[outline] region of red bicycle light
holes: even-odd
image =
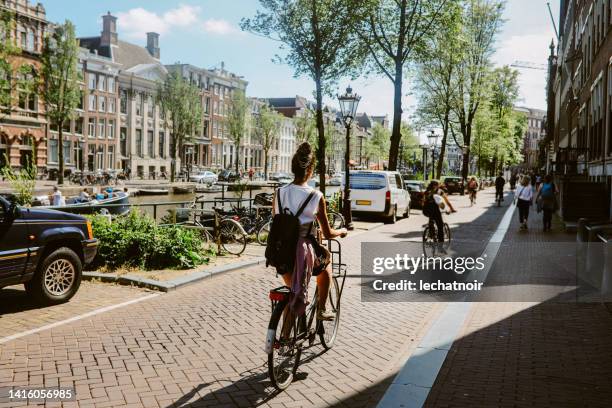
[[[270,300],[275,301],[282,301],[286,299],[286,294],[273,291],[272,290],[269,294],[269,296]]]

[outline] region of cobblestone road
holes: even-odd
[[[323,354],[321,345],[315,345],[304,353],[298,375],[299,380],[285,392],[276,394],[269,384],[263,349],[265,330],[269,316],[268,289],[280,285],[272,270],[259,267],[225,274],[177,291],[21,338],[2,345],[0,351],[0,386],[76,386],[78,401],[63,406],[95,407],[274,406],[282,407],[325,406],[370,407],[377,403],[393,377],[442,306],[434,303],[361,303],[360,298],[360,242],[418,239],[425,218],[415,214],[409,219],[347,238],[343,244],[344,257],[349,265],[349,275],[343,297],[343,312],[338,341],[332,350]],[[465,223],[474,222],[469,238],[485,242],[503,212],[483,205],[469,208],[463,196],[452,198],[460,211],[448,219],[452,226],[460,227],[455,236],[461,236]],[[146,295],[140,291],[130,291],[126,298]],[[85,292],[92,293],[99,286],[85,285]],[[31,311],[11,314],[14,321]],[[76,299],[64,307],[75,307],[82,302]],[[0,330],[4,331],[6,319],[0,320]],[[14,403],[0,407],[20,406]]]

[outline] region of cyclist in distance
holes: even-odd
[[[503,200],[503,189],[506,182],[502,175],[501,172],[495,180],[496,195],[495,197],[496,201],[499,197],[502,202]]]
[[[423,205],[423,214],[429,218],[429,226],[435,221],[437,232],[437,242],[441,244],[444,242],[444,224],[441,209],[445,209],[445,204],[440,192],[440,186],[438,181],[434,180],[429,183],[429,184],[426,190]]]
[[[281,275],[286,286],[290,287],[294,297],[302,298],[306,303],[308,298],[306,293],[311,275],[317,276],[318,297],[319,295],[317,317],[320,320],[331,320],[335,319],[335,313],[325,310],[332,276],[331,266],[327,265],[325,269],[317,273],[316,256],[312,238],[317,236],[313,223],[317,220],[324,238],[329,239],[346,236],[348,231],[344,228],[336,230],[331,228],[329,224],[325,199],[320,191],[316,191],[307,183],[313,174],[315,160],[312,148],[308,142],[301,143],[292,159],[291,165],[294,176],[293,182],[278,189],[272,201],[273,205],[273,215],[288,209],[293,214],[297,214],[300,208],[314,190],[314,194],[299,217],[300,233],[296,250],[295,266],[292,273],[285,273]],[[282,210],[277,209],[278,201],[276,195],[280,195]]]
[[[467,185],[467,187],[471,202],[472,205],[476,203],[476,198],[478,187],[478,182],[477,182],[475,177],[472,177],[469,181]]]

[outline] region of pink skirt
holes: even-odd
[[[299,316],[305,312],[306,307],[309,303],[308,298],[308,287],[312,273],[315,260],[315,253],[312,245],[309,239],[304,237],[300,237],[296,249],[296,254],[294,270],[292,278],[291,296],[290,305],[292,312]]]

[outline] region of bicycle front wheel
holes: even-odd
[[[296,343],[297,334],[295,320],[290,312],[283,313],[286,306],[286,302],[281,302],[276,305],[271,317],[268,328],[268,336],[274,336],[271,352],[268,355],[268,371],[271,382],[278,390],[284,390],[291,384],[298,367],[301,354],[301,348]]]
[[[221,245],[223,249],[230,254],[235,255],[239,255],[243,253],[246,247],[247,242],[247,238],[241,227],[236,221],[229,219],[222,219],[219,226],[220,230]]]
[[[428,257],[435,255],[436,239],[436,230],[435,225],[431,226],[427,225],[424,230],[422,235],[423,249],[423,254]]]
[[[330,321],[319,321],[319,335],[321,343],[326,350],[330,349],[334,344],[336,339],[340,321],[340,292],[337,279],[332,278],[326,309],[327,309],[335,313],[335,319]]]
[[[258,230],[257,235],[257,241],[260,245],[265,246],[267,245],[267,241],[271,228],[271,221],[266,223]]]

